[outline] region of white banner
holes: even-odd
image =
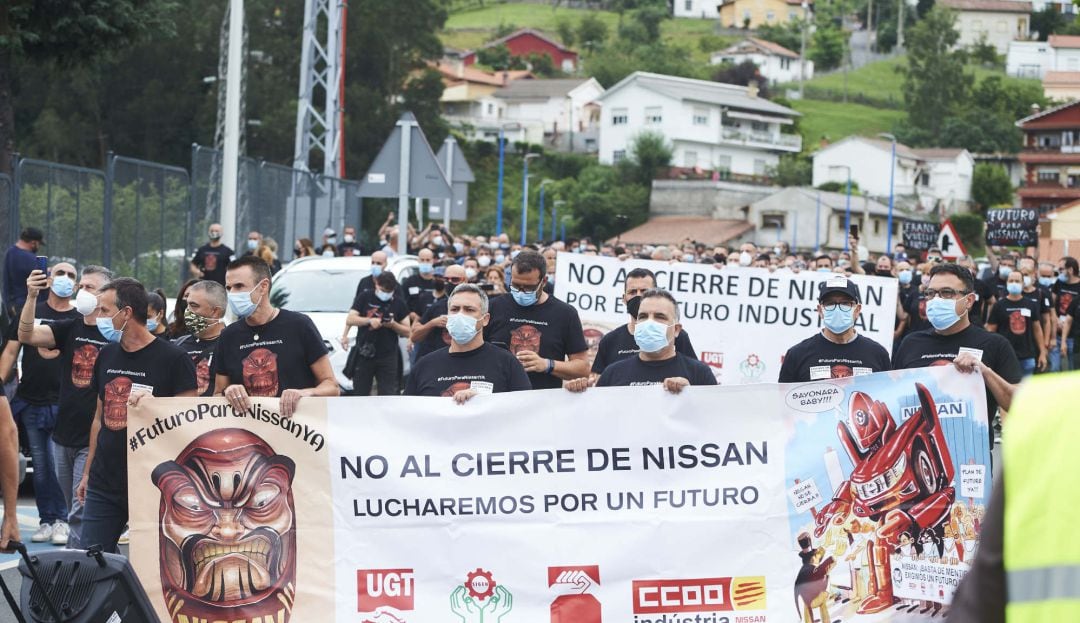
[[[633,268],[648,268],[656,274],[658,287],[668,290],[679,302],[682,326],[688,333],[699,358],[713,369],[720,384],[741,384],[776,381],[786,350],[820,330],[817,306],[818,284],[836,274],[736,267],[637,260],[621,261],[613,258],[560,253],[556,259],[555,295],[578,310],[589,345],[593,351],[605,333],[627,322],[629,318],[622,300],[626,275]],[[859,333],[878,342],[891,354],[897,295],[897,279],[856,275],[853,280],[859,289],[862,301],[862,313],[857,325]]]

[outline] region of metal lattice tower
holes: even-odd
[[[345,44],[344,39],[346,0],[305,0],[303,35],[300,72],[294,168],[311,171],[311,155],[317,151],[323,155],[322,174],[337,177],[341,175],[342,117],[343,98],[342,84]]]
[[[214,147],[220,156],[212,159],[206,207],[204,218],[207,222],[214,220],[217,210],[220,205],[222,188],[222,162],[224,151],[226,108],[226,88],[228,77],[229,26],[231,17],[231,12],[227,3],[220,30],[219,41],[219,63],[217,77],[217,112]],[[240,78],[240,112],[239,155],[246,155],[246,96],[248,41],[248,31],[245,20],[243,24],[243,34],[242,45],[244,62]],[[244,214],[248,205],[248,191],[246,167],[241,165],[238,170],[238,179],[237,198],[238,214]]]

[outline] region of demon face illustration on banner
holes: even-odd
[[[538,353],[540,349],[541,337],[540,331],[533,325],[525,324],[511,331],[510,350],[515,355],[522,351],[530,351]]]
[[[209,359],[197,356],[194,362],[195,363],[197,383],[197,390],[199,395],[205,394],[209,387],[210,381],[210,364]]]
[[[173,623],[228,620],[288,622],[296,593],[296,517],[291,487],[296,471],[292,459],[277,454],[262,438],[242,429],[223,429],[205,433],[190,443],[175,460],[159,464],[152,473],[153,484],[162,492],[159,514],[160,575],[165,599]]]
[[[249,395],[257,397],[276,397],[279,392],[278,365],[276,353],[264,348],[258,348],[253,350],[249,356],[242,361],[242,367],[243,383]]]
[[[90,386],[93,376],[93,371],[99,351],[98,347],[92,344],[85,344],[75,350],[72,357],[71,380],[73,386],[80,389],[84,389]]]
[[[127,422],[127,404],[132,388],[132,382],[130,378],[123,376],[119,376],[107,383],[105,387],[103,406],[103,417],[104,425],[110,430],[116,431],[126,428]]]
[[[457,382],[448,387],[441,395],[443,397],[450,397],[454,396],[457,392],[470,389],[471,385],[469,382]]]

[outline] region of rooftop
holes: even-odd
[[[504,44],[511,40],[526,34],[534,36],[548,43],[563,52],[570,54],[576,54],[576,52],[568,48],[541,32],[531,28],[523,28],[505,36],[487,43],[481,49],[485,49]]]
[[[1013,0],[939,0],[941,5],[948,8],[959,11],[993,12],[1016,13],[1029,14],[1033,12],[1032,2],[1020,2]]]
[[[743,220],[714,219],[709,217],[667,216],[655,216],[644,223],[621,234],[619,238],[620,242],[632,244],[678,244],[688,239],[709,244],[723,244],[755,228],[752,224]]]
[[[1060,35],[1050,35],[1048,38],[1048,42],[1051,47],[1060,48],[1080,48],[1080,36]]]
[[[496,93],[495,97],[506,99],[541,99],[560,98],[564,97],[576,88],[592,80],[591,78],[573,78],[571,79],[544,79],[520,80],[511,83]]]
[[[799,58],[798,54],[776,43],[755,37],[747,37],[747,38],[721,51],[724,54],[735,54],[748,52],[747,47],[755,48],[767,54],[792,58]]]
[[[745,110],[777,114],[791,117],[802,116],[796,111],[761,97],[750,96],[747,87],[639,71],[635,71],[615,85],[597,99],[601,101],[630,84],[636,84],[643,88],[681,101],[686,100]]]

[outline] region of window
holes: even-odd
[[[754,159],[754,175],[761,176],[765,176],[767,167],[765,159]]]
[[[761,218],[761,229],[774,228],[786,229],[786,213],[780,212],[778,213],[762,213]]]
[[[766,17],[766,21],[770,22],[774,21],[776,17],[775,12],[771,10],[767,12]]]
[[[612,110],[612,125],[626,125],[628,122],[628,110],[625,108],[616,108]]]
[[[731,156],[727,155],[722,155],[717,157],[716,162],[716,169],[719,171],[731,171]]]
[[[617,163],[625,159],[626,155],[626,150],[613,150],[613,163]]]
[[[1080,59],[1074,57],[1066,59],[1067,71],[1075,71],[1080,69]]]
[[[688,168],[692,168],[698,166],[698,159],[696,151],[684,151],[684,167]]]
[[[693,8],[693,0],[686,0],[685,3],[685,11],[688,12],[692,12]]]
[[[1049,147],[1051,148],[1060,146],[1060,135],[1054,134],[1043,134],[1038,136],[1038,146],[1046,148]]]
[[[996,25],[997,28],[997,32],[1002,33],[1008,33],[1008,23],[1004,20],[999,20]]]
[[[1044,167],[1037,170],[1037,178],[1039,182],[1059,182],[1060,178],[1060,173],[1058,169],[1054,168],[1048,168]]]
[[[645,110],[645,120],[646,124],[662,124],[662,107],[647,107]]]
[[[751,11],[748,9],[743,11],[743,22],[746,23],[750,23],[752,19]]]
[[[492,103],[488,103],[487,106],[487,113],[489,116],[493,114],[494,110],[494,106]]]
[[[751,124],[752,131],[760,132],[764,132],[768,131],[769,127],[767,123],[762,122],[758,121],[753,121]]]
[[[917,183],[922,186],[930,186],[930,174],[928,171],[924,171],[919,174]]]
[[[873,222],[873,230],[874,235],[878,235],[880,234],[881,226],[881,220],[879,219],[874,219]]]
[[[780,59],[780,65],[782,70],[786,70],[790,69],[791,62],[790,58],[785,57]]]
[[[693,125],[700,126],[709,126],[709,113],[708,109],[702,108],[693,108]]]
[[[799,18],[799,14],[796,10],[791,10],[788,15],[789,21],[790,22],[794,22],[798,20]]]

